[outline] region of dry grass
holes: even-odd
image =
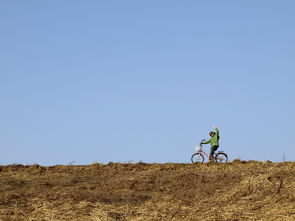
[[[237,160],[232,163],[224,164],[209,163],[205,164],[122,164],[112,163],[104,165],[98,163],[86,166],[62,166],[42,167],[38,165],[25,166],[21,165],[0,166],[0,221],[14,221],[31,220],[40,221],[55,220],[61,221],[65,220],[78,221],[145,220],[295,220],[295,163],[291,162],[276,163],[266,162],[246,162]]]

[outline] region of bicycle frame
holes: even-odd
[[[202,150],[200,153],[204,154],[209,160],[210,158],[210,157],[207,153]]]
[[[195,152],[197,153],[201,153],[207,157],[209,159],[210,159],[210,155],[208,154],[204,151],[203,150],[203,146],[201,142],[198,147],[201,148]]]

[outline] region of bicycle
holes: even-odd
[[[191,160],[193,164],[194,163],[198,162],[203,163],[205,159],[204,155],[205,156],[209,159],[210,159],[210,157],[207,153],[203,151],[203,147],[202,142],[206,140],[202,140],[198,146],[196,148],[196,153],[195,153],[191,156]],[[228,162],[228,158],[227,154],[223,151],[219,151],[216,153],[214,153],[214,161],[218,163],[226,163]]]

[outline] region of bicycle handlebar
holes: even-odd
[[[202,141],[201,139],[200,146],[202,146],[202,142],[206,140],[204,138]]]

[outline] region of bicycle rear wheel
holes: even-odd
[[[200,153],[196,153],[192,155],[191,160],[192,163],[198,163],[196,162],[203,163],[204,161],[204,156]]]
[[[226,153],[217,153],[215,157],[215,161],[218,163],[227,163],[228,161],[228,157]]]

